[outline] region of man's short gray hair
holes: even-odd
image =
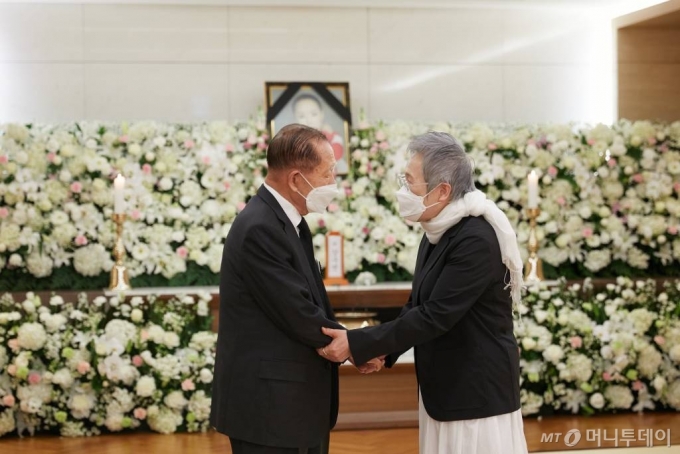
[[[447,183],[452,187],[451,201],[455,201],[461,198],[467,193],[475,190],[474,177],[474,165],[461,143],[448,133],[430,131],[430,132],[414,137],[408,146],[412,155],[421,155],[424,180],[428,183],[428,192],[433,190],[438,184]]]

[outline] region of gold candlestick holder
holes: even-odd
[[[116,240],[114,246],[113,252],[115,259],[115,264],[111,271],[109,290],[116,291],[125,291],[131,289],[127,270],[124,264],[125,250],[122,236],[123,232],[123,227],[126,216],[125,214],[114,214],[113,219],[116,224]]]
[[[530,229],[528,246],[529,252],[529,257],[527,261],[524,282],[530,284],[538,283],[544,280],[543,268],[541,259],[538,256],[538,240],[536,232],[536,220],[541,212],[539,208],[528,208],[526,212],[530,220]]]

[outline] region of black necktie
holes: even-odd
[[[318,268],[318,264],[314,256],[312,237],[309,227],[305,219],[303,218],[298,226],[299,230],[299,237],[306,255],[313,275],[321,296],[323,296],[325,289]]]

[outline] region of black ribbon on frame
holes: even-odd
[[[288,83],[288,86],[272,106],[267,109],[266,119],[267,123],[271,123],[278,114],[284,109],[303,86],[310,86],[331,108],[338,115],[345,121],[351,124],[351,113],[349,108],[343,105],[323,83],[296,83]]]

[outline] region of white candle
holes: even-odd
[[[114,214],[123,214],[125,211],[125,201],[124,194],[125,182],[125,178],[120,174],[114,179]]]
[[[528,208],[538,208],[538,176],[534,170],[532,170],[528,177]]]

